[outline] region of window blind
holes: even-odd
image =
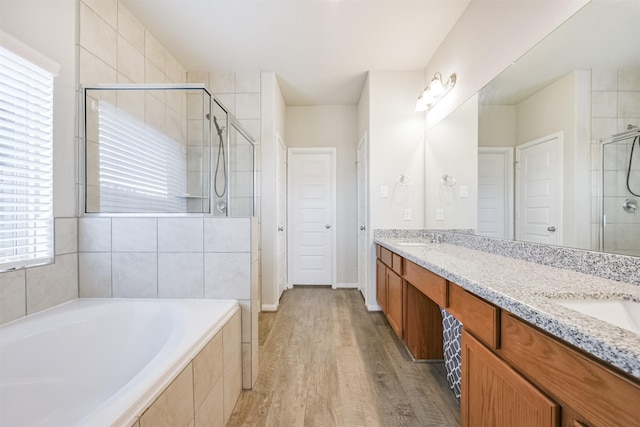
[[[100,211],[107,212],[186,212],[187,187],[186,146],[101,99],[99,103],[98,121],[99,131],[99,169]]]
[[[54,254],[53,243],[52,168],[53,74],[0,45],[0,269],[10,269],[45,263],[53,259]]]

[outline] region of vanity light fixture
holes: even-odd
[[[456,80],[456,73],[451,74],[446,82],[443,82],[441,73],[437,72],[431,81],[420,95],[417,101],[415,111],[418,112],[425,111],[431,108],[455,86]]]

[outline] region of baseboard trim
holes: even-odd
[[[370,305],[366,305],[367,310],[371,312],[374,311],[382,311],[382,309],[379,305],[375,304],[368,304]]]
[[[279,304],[264,304],[261,306],[261,310],[264,312],[276,312],[278,309]]]
[[[358,284],[356,283],[336,283],[334,289],[356,289],[358,288]]]

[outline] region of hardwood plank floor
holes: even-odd
[[[259,320],[259,375],[254,389],[242,392],[227,426],[315,426],[322,427],[343,426],[347,427],[364,426],[459,426],[459,404],[448,387],[443,364],[413,363],[381,312],[367,312],[358,290],[334,290],[323,287],[296,287],[284,292],[278,313],[261,313]]]

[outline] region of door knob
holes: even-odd
[[[330,229],[331,227],[331,225],[327,224],[325,226],[326,229]]]
[[[547,227],[547,230],[550,232],[554,232],[556,231],[556,227],[554,226],[551,226]]]
[[[281,226],[279,226],[278,229],[279,232],[283,231],[285,229]]]
[[[366,227],[364,226],[360,226],[360,231],[365,231],[366,229]]]

